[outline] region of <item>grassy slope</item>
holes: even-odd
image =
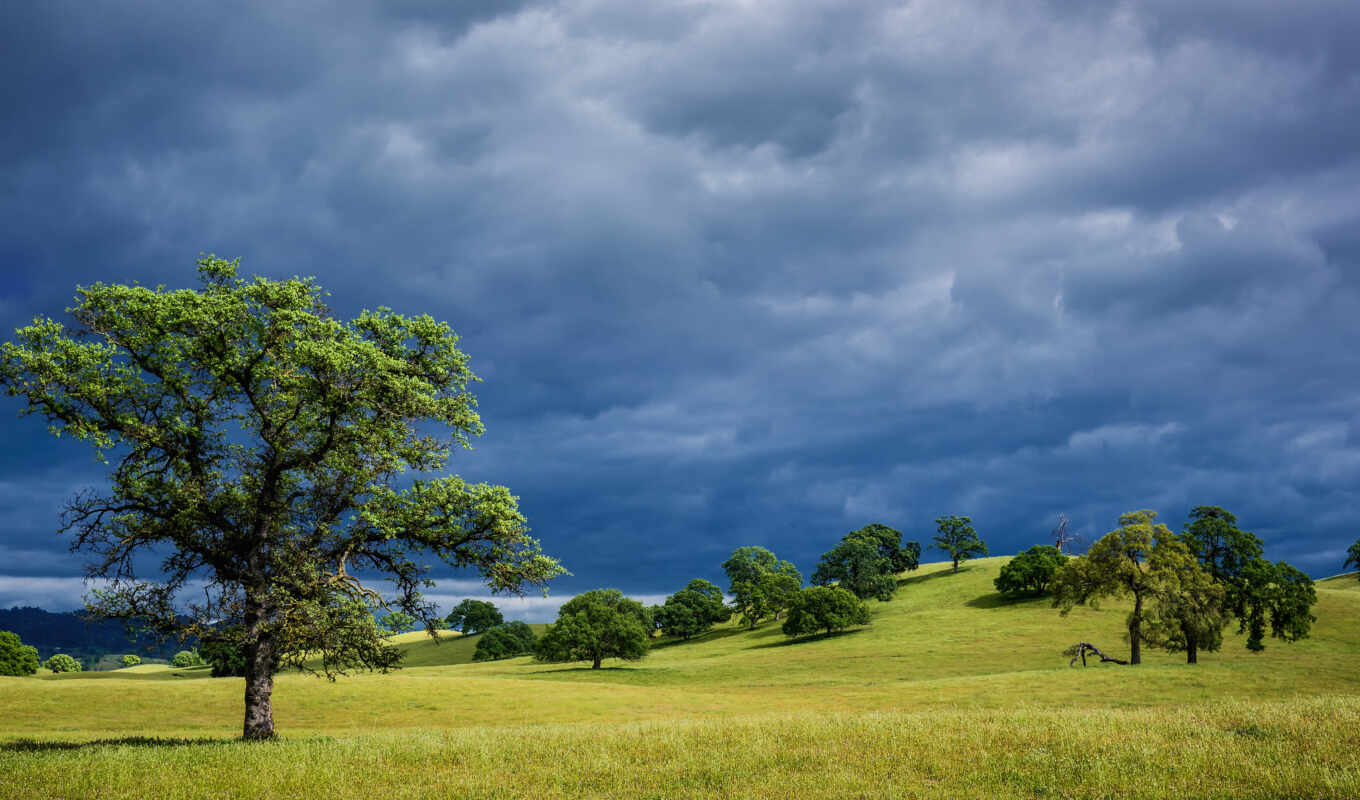
[[[700,751],[733,769],[742,744],[730,737],[731,725],[745,726],[759,740],[745,756],[778,760],[782,738],[794,731],[807,738],[807,761],[784,764],[790,783],[772,782],[768,794],[816,771],[817,736],[832,737],[819,746],[835,752],[847,727],[863,737],[861,751],[900,760],[894,731],[968,741],[974,730],[997,724],[1020,750],[1026,724],[1045,732],[1051,752],[1076,754],[1081,741],[1104,738],[1100,730],[1144,726],[1129,744],[1187,758],[1185,748],[1222,759],[1238,754],[1271,765],[1306,752],[1333,753],[1332,741],[1347,743],[1333,761],[1313,765],[1289,780],[1318,776],[1309,790],[1320,796],[1360,795],[1353,733],[1360,724],[1360,594],[1353,576],[1320,582],[1313,637],[1290,646],[1271,641],[1265,654],[1248,654],[1237,635],[1228,635],[1224,650],[1188,667],[1178,655],[1149,651],[1144,667],[1069,669],[1060,651],[1080,639],[1120,653],[1125,608],[1078,609],[1064,619],[1044,601],[1001,602],[990,583],[1006,558],[971,561],[956,575],[944,564],[927,565],[906,578],[894,602],[873,604],[872,627],[827,638],[788,642],[771,622],[747,633],[731,625],[690,643],[662,642],[640,663],[606,662],[608,669],[536,664],[526,658],[469,665],[475,636],[432,644],[410,634],[398,642],[408,650],[408,668],[389,675],[357,675],[331,683],[300,675],[280,675],[275,694],[276,720],[286,736],[329,735],[377,737],[383,747],[402,751],[396,731],[422,729],[407,755],[412,769],[428,770],[438,748],[492,748],[541,772],[536,791],[556,773],[532,758],[551,758],[533,729],[563,740],[559,746],[601,758],[646,761],[663,795],[695,793],[692,773],[633,752],[640,731],[671,744],[698,737]],[[0,739],[85,740],[139,735],[229,737],[240,727],[241,680],[201,678],[205,671],[146,667],[99,675],[50,676],[44,679],[0,679]],[[67,751],[0,749],[0,765],[38,774],[99,759],[149,763],[162,751],[110,747]],[[1200,714],[1242,720],[1243,727],[1302,713],[1322,721],[1307,732],[1201,741],[1193,734]],[[864,766],[846,778],[845,791],[888,791],[897,778]],[[592,793],[607,794],[585,764],[553,762]],[[738,795],[758,785],[721,778],[712,791]],[[1239,785],[1244,796],[1270,783],[1255,779]],[[336,754],[329,769],[345,774],[351,762]],[[1161,789],[1194,793],[1168,775]],[[1035,778],[1035,772],[1017,767],[1016,780]],[[1094,777],[1078,770],[1072,787]],[[1003,747],[990,758],[1010,758]],[[370,789],[392,793],[381,781]],[[910,712],[943,711],[923,718]]]

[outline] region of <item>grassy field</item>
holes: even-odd
[[[831,637],[789,642],[771,622],[749,632],[730,625],[689,643],[660,642],[642,663],[606,662],[606,669],[534,663],[526,658],[470,664],[475,637],[451,637],[437,644],[406,634],[407,668],[388,675],[360,674],[331,683],[300,674],[278,676],[274,712],[283,740],[260,746],[232,741],[240,726],[242,681],[207,677],[207,670],[148,666],[108,672],[0,680],[0,796],[308,796],[321,784],[387,796],[696,797],[938,796],[1111,797],[1360,797],[1360,583],[1353,574],[1320,582],[1313,635],[1293,646],[1270,641],[1264,654],[1250,654],[1236,634],[1193,667],[1174,654],[1146,652],[1144,666],[1069,668],[1061,649],[1082,639],[1119,653],[1125,608],[1078,609],[1064,619],[1044,601],[1004,602],[991,589],[1004,557],[967,563],[957,575],[939,563],[910,574],[891,603],[872,603],[873,625]]]

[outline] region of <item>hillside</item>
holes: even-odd
[[[1069,668],[1061,649],[1080,639],[1120,653],[1125,608],[1115,604],[1062,617],[1043,600],[1006,603],[990,587],[1005,557],[970,562],[954,575],[947,564],[930,564],[903,578],[896,599],[872,607],[872,626],[829,637],[789,641],[769,622],[750,632],[730,624],[691,642],[660,641],[641,663],[606,662],[606,667],[537,664],[528,658],[468,664],[476,637],[453,637],[436,644],[410,633],[396,640],[409,653],[408,667],[392,673],[345,676],[333,683],[296,673],[277,676],[273,705],[283,740],[267,747],[220,741],[239,734],[242,681],[207,677],[208,670],[151,666],[108,673],[0,679],[0,768],[17,777],[13,787],[47,786],[51,795],[215,797],[226,794],[309,796],[318,785],[342,781],[352,793],[377,796],[712,797],[959,796],[961,787],[978,796],[1197,797],[1360,797],[1360,594],[1352,580],[1320,581],[1313,637],[1290,646],[1271,640],[1265,653],[1250,654],[1236,634],[1192,667],[1179,655],[1147,651],[1145,666]],[[104,742],[91,746],[58,744],[63,740]]]

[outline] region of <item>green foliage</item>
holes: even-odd
[[[179,668],[183,668],[200,666],[204,663],[200,655],[197,651],[189,650],[184,650],[176,653],[171,660],[171,666]]]
[[[897,582],[891,571],[891,560],[883,556],[874,541],[851,534],[842,539],[833,549],[822,555],[810,581],[820,586],[825,586],[834,582],[860,599],[873,598],[883,601],[890,600],[897,587]]]
[[[43,664],[43,667],[54,673],[81,672],[82,668],[81,663],[71,656],[64,653],[57,653],[48,658]]]
[[[614,589],[597,589],[580,594],[563,604],[559,611],[558,619],[540,638],[535,649],[535,659],[542,662],[559,663],[591,660],[593,669],[599,669],[603,658],[620,658],[626,660],[639,660],[646,655],[650,637],[648,633],[650,622],[642,605]]]
[[[792,592],[802,585],[802,575],[791,562],[778,560],[774,554],[766,548],[757,546],[746,546],[737,549],[722,566],[730,581],[728,593],[734,598],[734,607],[744,624],[751,628],[767,616],[776,615],[786,606]],[[783,576],[771,579],[770,575]]]
[[[492,628],[482,633],[477,643],[473,657],[473,661],[497,660],[532,653],[536,647],[537,639],[529,626],[521,621],[512,621]]]
[[[0,631],[0,676],[22,676],[35,674],[40,665],[38,651],[33,647],[24,645],[17,634],[9,631]]]
[[[1039,596],[1044,594],[1057,571],[1067,562],[1068,556],[1061,553],[1057,547],[1049,545],[1036,545],[1019,554],[1002,567],[999,575],[994,582],[997,591],[1005,595],[1016,596]]]
[[[127,654],[122,657],[121,662],[125,668],[136,666],[140,664],[142,660],[140,657],[134,654]]]
[[[389,612],[376,622],[389,635],[398,635],[413,630],[417,621],[415,616],[397,608]]]
[[[957,573],[959,564],[967,559],[987,555],[988,551],[986,546],[972,526],[970,516],[947,515],[936,519],[938,534],[934,539],[935,546],[949,555],[953,565],[953,571]]]
[[[84,493],[68,502],[64,528],[94,560],[93,576],[113,579],[91,602],[91,610],[109,617],[143,617],[159,634],[201,634],[218,619],[241,620],[248,668],[245,737],[272,737],[271,674],[283,664],[333,675],[353,667],[386,670],[396,664],[398,652],[384,645],[370,614],[381,598],[355,574],[387,578],[396,586],[398,606],[432,626],[434,609],[418,601],[428,558],[479,570],[494,590],[516,591],[562,574],[560,564],[542,553],[508,489],[449,477],[405,482],[403,474],[443,472],[452,446],[465,446],[483,430],[468,386],[475,379],[450,327],[427,316],[402,316],[382,307],[346,321],[333,318],[314,280],[239,279],[236,263],[205,255],[198,260],[201,290],[101,284],[77,288],[73,328],[40,318],[0,348],[0,386],[28,402],[23,413],[42,415],[53,433],[89,442],[99,457],[118,451],[105,491]],[[154,582],[136,579],[137,567],[147,552],[165,553]],[[181,589],[210,585],[186,624]],[[431,423],[444,427],[447,438],[430,436]]]
[[[240,626],[226,626],[206,632],[200,640],[199,653],[203,662],[211,665],[211,676],[216,677],[244,677],[246,673],[246,655],[241,641],[243,632]]]
[[[812,586],[801,590],[792,598],[782,630],[785,635],[792,637],[823,631],[827,634],[856,625],[868,625],[869,615],[866,604],[852,593],[840,587],[822,586]]]
[[[1222,631],[1232,618],[1226,606],[1226,591],[1223,584],[1215,580],[1190,551],[1183,538],[1171,537],[1157,540],[1148,563],[1148,573],[1157,581],[1153,601],[1143,634],[1149,642],[1173,652],[1187,652],[1187,663],[1198,663],[1199,650],[1218,651],[1222,643]]]
[[[468,598],[459,603],[445,618],[452,629],[461,631],[466,636],[486,631],[505,622],[502,614],[492,602]]]
[[[1305,574],[1283,561],[1273,563],[1257,557],[1243,567],[1241,597],[1243,613],[1239,630],[1247,633],[1246,647],[1253,651],[1265,650],[1264,639],[1268,628],[1271,636],[1286,642],[1293,642],[1307,637],[1315,618],[1310,609],[1317,601],[1316,591],[1312,580]]]
[[[846,539],[853,538],[863,539],[873,543],[881,555],[890,560],[890,572],[895,574],[918,569],[920,561],[921,545],[913,541],[902,543],[901,538],[902,534],[895,529],[878,523],[872,523],[847,534]]]
[[[1054,597],[1053,605],[1065,615],[1077,604],[1098,605],[1099,598],[1132,596],[1135,604],[1126,621],[1131,650],[1130,664],[1141,664],[1141,644],[1144,639],[1142,628],[1146,615],[1145,606],[1157,588],[1157,576],[1149,574],[1144,565],[1157,539],[1172,539],[1174,534],[1163,524],[1155,523],[1157,513],[1148,509],[1123,514],[1119,519],[1120,527],[1095,542],[1085,556],[1071,559],[1056,573],[1051,587]]]
[[[1360,572],[1360,539],[1356,539],[1358,540],[1348,548],[1346,561],[1343,564],[1343,568],[1355,567]],[[1360,579],[1360,573],[1357,573],[1357,579]]]
[[[664,604],[652,611],[653,625],[667,635],[687,639],[707,631],[716,623],[728,620],[732,611],[725,606],[721,590],[715,585],[703,579],[694,579],[687,584],[685,588],[666,598]],[[761,581],[780,577],[773,572],[761,577]]]
[[[1263,651],[1266,633],[1285,642],[1292,642],[1307,636],[1314,618],[1310,610],[1317,600],[1312,581],[1304,574],[1284,561],[1272,563],[1263,559],[1263,543],[1254,534],[1240,530],[1233,514],[1217,506],[1197,506],[1193,511],[1181,537],[1191,552],[1224,590],[1223,606],[1239,620],[1239,632],[1247,632],[1246,647],[1253,651]]]

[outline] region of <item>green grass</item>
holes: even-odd
[[[0,774],[17,776],[11,786],[43,795],[304,796],[343,780],[347,793],[466,796],[1089,796],[1358,797],[1360,789],[1360,583],[1353,574],[1320,582],[1312,637],[1289,646],[1270,639],[1266,653],[1250,654],[1237,634],[1192,667],[1179,655],[1146,650],[1144,666],[1068,668],[1062,649],[1082,639],[1121,653],[1124,606],[1076,610],[1064,619],[1044,601],[1004,602],[990,585],[1005,557],[970,562],[954,575],[945,564],[926,565],[903,580],[895,601],[875,603],[871,627],[830,637],[788,641],[771,622],[749,632],[729,625],[691,642],[660,642],[642,663],[606,662],[606,669],[534,663],[527,658],[469,664],[476,637],[452,637],[435,644],[414,633],[398,638],[409,667],[389,675],[361,674],[330,682],[292,673],[277,677],[274,712],[283,740],[262,747],[230,741],[240,727],[242,681],[206,678],[207,670],[147,666],[111,672],[0,680]]]

